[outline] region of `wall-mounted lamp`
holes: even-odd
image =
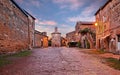
[[[95,26],[98,26],[98,23],[95,23]]]

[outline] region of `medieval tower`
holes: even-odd
[[[58,28],[56,27],[55,26],[55,31],[51,34],[52,36],[52,47],[60,47],[61,45],[61,33],[58,32]]]

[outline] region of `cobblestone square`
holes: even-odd
[[[108,75],[106,74],[113,75],[119,75],[120,73],[120,71],[116,70],[113,69],[109,67],[104,64],[101,63],[97,58],[92,56],[88,54],[83,53],[78,50],[75,48],[59,47],[51,47],[47,48],[37,49],[32,50],[32,54],[30,56],[26,57],[24,57],[20,59],[14,63],[9,65],[3,66],[5,67],[0,68],[0,75]]]

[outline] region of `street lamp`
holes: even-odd
[[[98,26],[98,23],[95,23],[95,26]]]

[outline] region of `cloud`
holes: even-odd
[[[61,27],[66,27],[70,25],[65,24],[61,24]]]
[[[64,24],[62,24],[59,28],[59,32],[61,32],[63,37],[66,37],[66,33],[70,32],[75,30],[75,27],[70,25]]]
[[[47,34],[50,38],[51,37],[51,33],[54,31],[54,27],[50,27],[46,26],[35,25],[35,30],[42,32],[47,32]]]
[[[35,30],[37,30],[41,32],[47,32],[47,34],[50,38],[51,37],[51,33],[55,31],[54,30],[55,26],[51,26],[41,25],[35,25]],[[76,28],[75,27],[67,24],[61,24],[60,26],[59,24],[58,30],[62,35],[64,37],[67,35],[65,34],[72,31]]]
[[[53,26],[57,25],[57,22],[50,20],[43,20],[45,21],[39,20],[38,19],[34,22],[38,25],[44,25]]]
[[[28,7],[32,6],[39,7],[40,7],[41,4],[39,0],[14,0],[18,3],[23,4]]]
[[[97,1],[99,0],[96,1],[92,3],[88,6],[78,15],[72,17],[68,17],[68,21],[71,22],[84,21],[95,21],[94,13],[95,13],[100,6],[101,6],[100,1],[103,1],[101,0]]]
[[[14,0],[21,4],[23,3],[23,0]]]
[[[95,1],[89,5],[89,6],[85,8],[81,14],[83,15],[90,16],[88,15],[93,14],[94,16],[94,14],[98,9],[99,7],[100,9],[102,0],[97,0]]]
[[[38,7],[41,5],[39,1],[40,0],[31,0],[31,2],[30,3],[35,6]]]
[[[95,21],[95,17],[93,16],[87,16],[80,15],[73,17],[69,17],[68,20],[69,22],[73,22],[82,21]]]
[[[83,5],[83,1],[79,0],[52,0],[53,2],[54,3],[59,4],[61,9],[68,8],[72,10],[76,10],[77,9]]]

